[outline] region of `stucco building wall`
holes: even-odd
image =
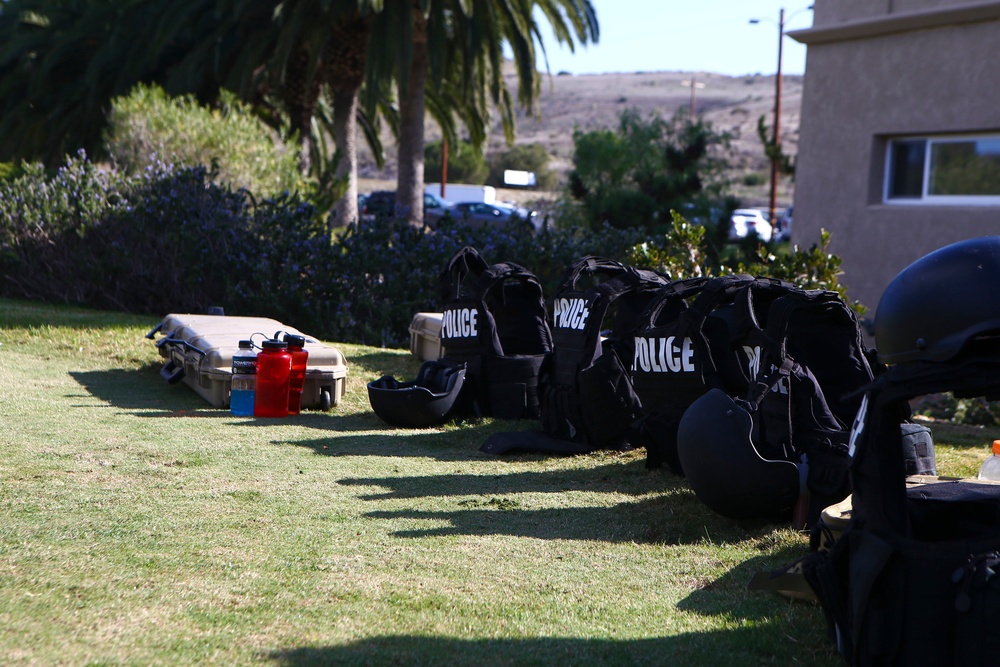
[[[954,133],[1000,133],[1000,2],[964,2],[957,0],[816,0],[813,27],[790,35],[808,46],[796,174],[794,242],[805,247],[817,241],[823,227],[831,232],[831,251],[841,256],[848,294],[874,310],[886,285],[903,268],[928,252],[958,240],[986,234],[1000,234],[1000,207],[883,203],[887,141],[891,138]]]

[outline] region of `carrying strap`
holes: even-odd
[[[583,291],[578,284],[582,277],[587,276],[591,277],[600,276],[612,278],[627,272],[628,268],[620,262],[610,259],[591,255],[581,258],[571,266],[561,286],[559,291]]]
[[[484,273],[490,267],[475,248],[467,246],[456,253],[451,259],[445,269],[440,275],[441,296],[444,301],[457,300],[462,298],[462,285],[467,276],[472,275],[477,277]]]

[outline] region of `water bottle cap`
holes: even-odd
[[[273,339],[269,339],[262,342],[262,348],[266,350],[271,349],[275,349],[280,350],[287,349],[288,346],[286,342]]]
[[[284,340],[288,345],[290,347],[296,347],[300,348],[304,347],[305,343],[305,337],[301,335],[291,334],[285,334]]]
[[[996,440],[994,440],[992,446],[992,452],[997,455],[1000,455],[1000,439]]]
[[[251,340],[239,340],[239,349],[253,349],[253,344]]]

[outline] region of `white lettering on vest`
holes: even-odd
[[[476,309],[463,308],[445,311],[443,315],[441,335],[442,339],[470,338],[478,336],[477,321],[478,313]]]
[[[588,303],[585,299],[579,298],[570,299],[564,298],[559,299],[555,299],[553,305],[553,321],[556,328],[583,330],[586,324],[589,313]]]
[[[694,349],[690,338],[685,337],[678,347],[674,336],[663,338],[650,338],[636,337],[634,357],[632,370],[637,371],[661,373],[672,372],[695,372]]]

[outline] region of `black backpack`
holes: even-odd
[[[546,309],[541,286],[535,275],[513,261],[489,265],[473,247],[465,247],[453,256],[440,276],[443,304],[441,342],[445,350],[444,361],[467,364],[466,380],[455,410],[459,416],[489,416],[508,419],[537,418],[539,414],[538,378],[543,362],[552,349],[552,337],[546,316]]]
[[[864,345],[860,323],[857,316],[835,291],[805,290],[779,282],[758,280],[742,289],[736,300],[738,334],[749,356],[757,360],[757,376],[745,399],[759,411],[763,440],[772,453],[807,466],[806,488],[810,498],[806,520],[811,526],[825,507],[841,500],[850,493],[848,434],[862,399],[862,389],[872,382],[879,367]]]
[[[580,443],[594,449],[626,447],[630,428],[639,414],[639,403],[631,384],[629,365],[633,356],[634,333],[638,316],[653,296],[668,281],[654,272],[636,269],[610,259],[590,256],[579,259],[570,269],[553,300],[552,321],[554,349],[543,376],[543,395],[541,420],[544,431],[552,437]]]

